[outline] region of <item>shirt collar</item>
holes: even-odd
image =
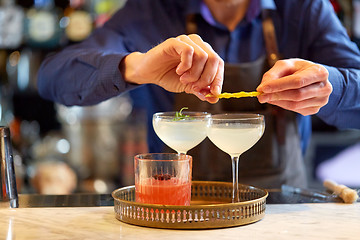
[[[262,9],[265,9],[276,10],[276,6],[274,0],[261,0],[261,5]]]
[[[273,0],[251,0],[248,10],[245,17],[245,21],[250,22],[255,18],[260,15],[261,11],[261,10],[266,9],[276,10],[276,6]],[[217,25],[216,21],[211,14],[211,12],[203,1],[204,0],[190,0],[188,1],[187,12],[189,14],[201,14],[206,21],[210,24],[213,25]]]
[[[245,21],[250,22],[260,14],[261,10],[261,1],[263,0],[251,0],[246,14],[245,17]],[[202,2],[200,8],[200,12],[205,19],[211,24],[215,24],[216,21],[211,14],[210,10],[209,9],[206,5],[206,4]]]
[[[245,19],[247,22],[251,22],[254,19],[259,16],[262,10],[267,9],[275,10],[276,8],[276,4],[275,6],[274,0],[251,0],[246,14]]]

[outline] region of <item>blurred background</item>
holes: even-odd
[[[82,193],[109,193],[116,188],[134,184],[133,155],[147,151],[145,117],[144,109],[139,109],[127,94],[90,107],[64,107],[42,99],[38,95],[36,87],[37,71],[42,61],[47,55],[52,54],[66,46],[82,41],[96,28],[103,25],[115,11],[122,7],[127,0],[0,0],[0,125],[9,126],[12,134],[15,168],[19,193],[66,194],[73,192]],[[309,186],[315,188],[321,185],[324,178],[331,178],[340,183],[355,187],[360,187],[360,130],[339,130],[327,125],[318,118],[313,117],[313,134],[308,148],[305,154],[305,159],[309,175]],[[360,45],[360,0],[335,0],[331,2],[335,11],[347,30],[349,35],[354,42]]]

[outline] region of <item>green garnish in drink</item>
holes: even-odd
[[[182,111],[188,109],[188,107],[182,107],[180,111],[175,113],[175,118],[172,120],[176,121],[183,120],[191,117],[188,115],[183,115]]]

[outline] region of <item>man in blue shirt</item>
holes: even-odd
[[[88,105],[95,104],[133,89],[133,93],[144,100],[142,104],[148,111],[148,123],[151,124],[151,117],[154,112],[173,110],[175,98],[173,92],[184,92],[192,94],[201,100],[216,103],[218,99],[205,97],[208,92],[218,96],[222,89],[225,63],[233,64],[240,63],[245,65],[256,61],[266,54],[266,41],[263,35],[263,25],[262,14],[263,10],[269,10],[275,30],[277,46],[283,60],[277,61],[273,67],[262,76],[261,83],[256,90],[262,93],[258,98],[259,102],[274,105],[298,114],[301,132],[310,128],[308,115],[316,114],[326,122],[341,128],[360,128],[360,74],[360,55],[356,45],[350,41],[327,0],[251,0],[157,0],[130,0],[103,27],[98,29],[84,42],[67,48],[57,54],[46,59],[39,72],[38,86],[40,94],[45,98],[67,105]],[[197,16],[197,34],[183,35],[186,31],[186,19],[191,13]],[[149,126],[149,146],[151,152],[160,152],[159,141]],[[289,172],[286,179],[292,178],[290,168],[295,172],[300,166],[282,168]],[[286,180],[282,179],[276,183],[290,183]],[[302,136],[304,142],[307,137]]]

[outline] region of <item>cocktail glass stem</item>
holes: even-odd
[[[241,156],[231,156],[232,162],[232,173],[233,183],[232,198],[232,202],[239,202],[240,200],[238,184],[239,182],[239,175],[238,177],[239,170],[238,172],[239,164],[239,157]]]

